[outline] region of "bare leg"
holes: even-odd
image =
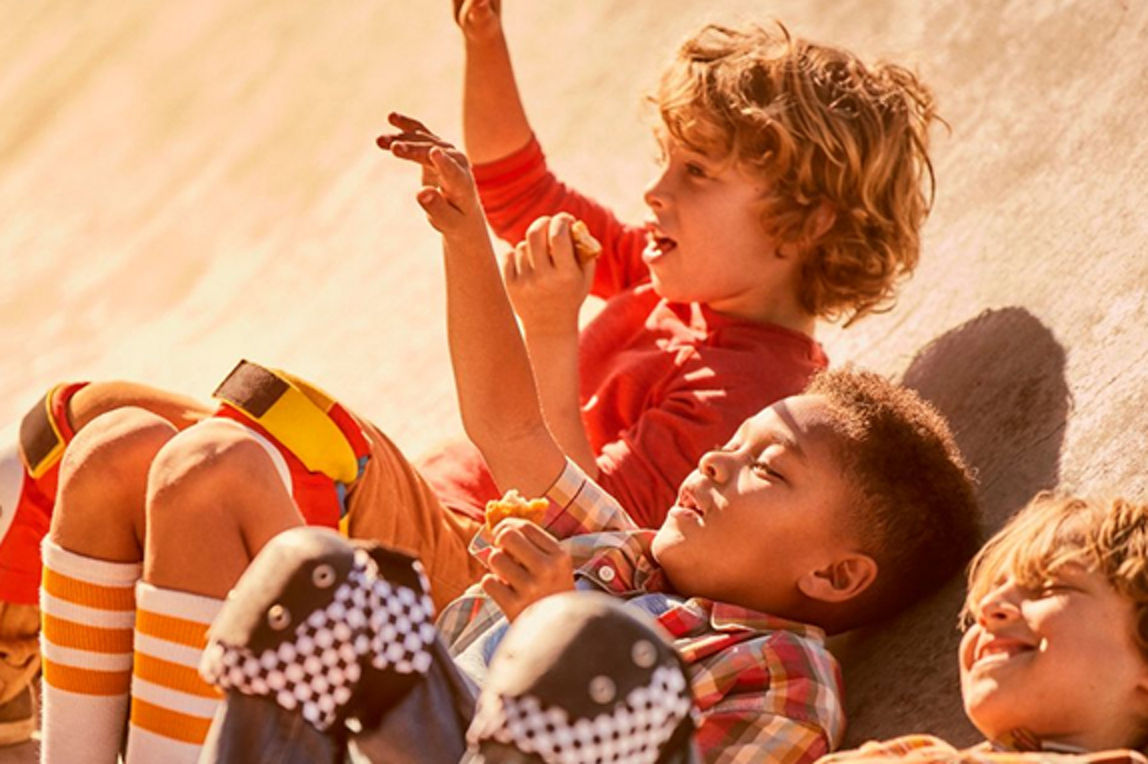
[[[113,562],[139,562],[142,558],[148,473],[152,461],[161,448],[176,434],[175,428],[161,417],[139,408],[119,408],[96,419],[69,445],[62,462],[59,492],[48,538],[61,547],[76,554]]]
[[[74,439],[61,464],[58,504],[44,549],[44,573],[41,591],[44,714],[42,760],[46,762],[114,762],[118,757],[127,710],[133,657],[134,589],[140,574],[147,476],[152,459],[176,432],[169,422],[149,412],[128,407],[98,417]]]
[[[131,719],[126,764],[155,761],[195,763],[218,702],[218,694],[198,677],[197,670],[208,627],[252,556],[276,533],[303,523],[285,483],[286,467],[278,468],[279,452],[248,429],[229,420],[210,419],[180,432],[161,449],[152,463],[147,486],[143,579],[137,588],[137,611]]]
[[[304,523],[268,449],[247,430],[227,420],[208,420],[178,435],[159,453],[152,466],[147,494],[147,531],[144,561],[144,579],[155,586],[219,598],[225,597],[251,559],[268,540],[283,530]]]
[[[80,390],[73,396],[68,405],[68,416],[73,429],[78,432],[94,419],[102,414],[125,407],[132,407],[145,409],[172,423],[179,431],[211,415],[212,408],[197,400],[177,393],[137,383],[124,381],[92,382]]]

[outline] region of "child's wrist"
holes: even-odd
[[[543,343],[551,345],[562,343],[573,343],[576,347],[579,335],[576,315],[569,320],[550,320],[543,322],[523,322],[523,333],[528,343],[536,345]]]
[[[493,32],[486,33],[479,36],[472,36],[463,31],[464,47],[467,53],[488,54],[500,54],[507,49],[505,37],[501,29]]]

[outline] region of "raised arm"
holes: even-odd
[[[468,156],[474,163],[485,163],[504,157],[528,144],[532,134],[518,90],[501,21],[501,0],[454,0],[455,17],[463,33],[465,49],[463,108],[464,141]]]
[[[563,470],[564,456],[545,425],[528,356],[505,291],[465,156],[414,120],[393,114],[390,121],[403,132],[378,139],[381,147],[391,150],[395,156],[420,163],[424,170],[424,185],[416,195],[432,226],[442,234],[446,281],[448,341],[462,420],[468,436],[481,451],[497,484],[505,490],[513,487],[527,495],[542,495]]]
[[[592,479],[598,476],[596,457],[582,422],[579,393],[579,309],[590,288],[595,263],[580,263],[574,252],[570,231],[573,217],[560,212],[553,217],[543,216],[529,227],[526,238],[504,257],[502,266],[504,283],[522,326],[547,424],[563,451]]]

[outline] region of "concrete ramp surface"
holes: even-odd
[[[7,3],[0,46],[0,423],[12,420],[58,379],[126,377],[204,396],[240,356],[288,368],[320,384],[373,418],[412,454],[458,429],[445,348],[438,242],[413,200],[417,177],[372,144],[390,109],[417,115],[451,139],[460,138],[461,43],[446,2],[272,2],[261,0],[90,3]],[[703,22],[782,19],[796,35],[847,46],[869,60],[885,56],[916,68],[933,87],[951,130],[933,133],[939,193],[925,233],[921,266],[892,312],[820,334],[835,364],[850,361],[905,379],[945,411],[980,478],[980,490],[992,529],[1038,489],[1056,486],[1148,499],[1144,433],[1148,431],[1148,139],[1148,4],[1141,0],[891,0],[813,1],[587,0],[575,3],[506,1],[506,21],[529,115],[553,164],[563,177],[635,221],[642,218],[641,189],[653,172],[653,144],[640,101],[679,40]],[[892,624],[842,641],[852,722],[848,742],[926,730],[965,744],[976,739],[960,710],[955,661],[960,582]]]

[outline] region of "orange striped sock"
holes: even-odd
[[[43,707],[41,761],[79,763],[116,762],[121,748],[128,709],[135,610],[134,586],[142,571],[139,563],[116,563],[75,555],[46,538],[42,544],[43,574],[40,594]]]
[[[207,628],[223,604],[223,600],[162,588],[140,581],[136,588],[137,610],[133,672],[131,687],[132,709],[126,764],[141,764],[145,762],[196,762],[220,697],[219,692],[201,679],[197,669],[206,641]]]

